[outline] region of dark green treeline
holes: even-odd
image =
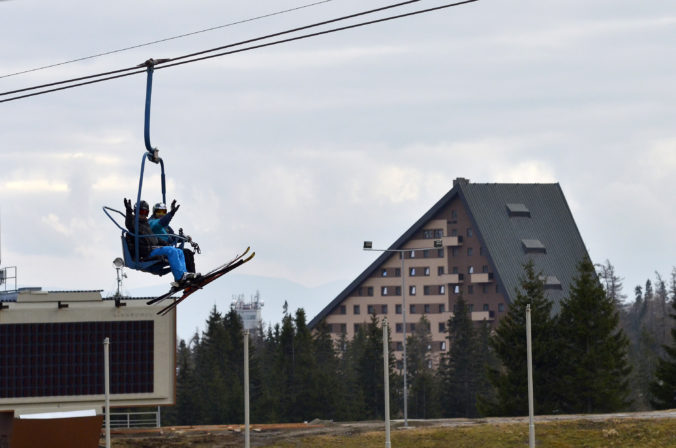
[[[536,414],[623,411],[673,406],[668,397],[676,397],[676,332],[672,332],[676,319],[668,314],[676,299],[676,269],[668,288],[658,275],[656,292],[648,281],[645,289],[637,288],[634,303],[625,303],[620,280],[609,262],[596,268],[587,258],[579,263],[570,296],[562,302],[560,313],[553,315],[540,274],[530,262],[525,265],[516,299],[498,325],[492,329],[488,322],[472,322],[469,307],[459,295],[451,318],[446,324],[448,350],[438,359],[433,358],[430,325],[424,315],[407,338],[408,418],[473,417],[484,415],[527,415],[525,308],[530,305],[532,316]],[[343,337],[334,343],[327,326],[320,324],[312,333],[308,328],[305,313],[301,308],[291,315],[285,305],[283,321],[273,327],[252,332],[250,346],[251,421],[256,423],[309,421],[316,419],[343,421],[384,418],[382,320],[373,315],[350,342]],[[214,306],[201,335],[196,334],[190,341],[179,341],[177,351],[177,406],[162,408],[162,423],[168,425],[243,423],[243,325],[234,310],[222,315]],[[401,369],[390,350],[390,390],[392,418],[402,418],[403,388]]]

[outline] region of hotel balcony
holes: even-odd
[[[470,276],[470,283],[491,283],[493,280],[493,274],[491,273],[472,273],[474,274],[469,274]]]
[[[490,321],[494,320],[494,315],[492,316],[490,311],[474,311],[472,312],[471,313],[471,320],[474,321]]]
[[[442,274],[444,275],[440,275],[440,280],[445,283],[450,284],[459,284],[463,282],[464,280],[464,275],[462,274]]]
[[[447,247],[454,247],[461,246],[463,242],[463,237],[461,236],[446,236],[441,238],[443,245]]]

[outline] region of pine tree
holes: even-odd
[[[562,344],[560,373],[562,378],[562,399],[563,410],[567,412],[613,412],[626,409],[629,404],[627,399],[629,390],[627,377],[631,370],[627,361],[628,340],[619,327],[619,314],[612,299],[606,295],[589,258],[585,257],[578,265],[578,273],[572,284],[570,297],[563,301],[559,321],[560,335]]]
[[[552,304],[545,296],[544,283],[541,273],[535,273],[534,262],[531,260],[524,265],[524,275],[521,279],[516,299],[509,307],[507,314],[501,319],[490,344],[501,364],[500,368],[489,368],[488,377],[494,389],[494,396],[481,396],[479,400],[479,409],[482,414],[510,416],[528,414],[528,409],[526,330],[526,306],[531,306],[533,371],[535,408],[536,413],[543,414],[552,413],[557,410],[559,401],[556,382],[557,350],[557,342],[555,328],[556,321],[551,314]]]
[[[316,416],[324,419],[337,420],[339,414],[339,410],[343,404],[343,398],[345,394],[344,384],[339,375],[339,368],[340,362],[338,358],[333,340],[330,334],[328,326],[324,320],[317,325],[313,338],[313,354],[316,361],[316,394],[315,399],[322,412]]]
[[[222,350],[226,337],[222,316],[214,306],[208,318],[206,330],[203,334],[199,344],[195,350],[195,368],[200,380],[197,385],[195,395],[198,405],[195,418],[200,424],[223,424],[224,400],[227,396],[227,384],[223,374],[225,365],[222,355]]]
[[[408,410],[410,416],[414,418],[431,418],[439,416],[438,389],[432,357],[432,339],[429,322],[423,314],[417,323],[412,335],[407,338],[407,368],[409,389]]]
[[[478,370],[475,360],[475,338],[473,325],[468,307],[463,297],[459,296],[454,307],[454,315],[449,319],[447,324],[449,351],[442,358],[439,371],[441,394],[441,403],[443,415],[447,417],[473,417],[477,416],[476,403],[476,382]]]
[[[658,359],[654,380],[650,386],[650,390],[652,397],[650,401],[653,407],[657,409],[665,409],[676,408],[676,326],[670,330],[672,342],[670,346],[666,345],[664,347],[665,354],[663,358]],[[676,269],[672,273],[672,287],[671,310],[670,316],[676,323],[676,292],[674,292],[676,285],[675,277]]]

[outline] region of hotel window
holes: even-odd
[[[503,303],[499,303],[498,306],[498,312],[504,312],[504,305]]]
[[[416,325],[415,323],[411,323],[410,325],[409,323],[409,328],[411,332],[414,332],[416,329]]]
[[[452,247],[451,250],[451,254],[453,257],[457,256],[458,250],[458,248],[456,247]]]
[[[431,308],[429,304],[424,304],[424,312],[425,314],[429,314],[431,310]]]
[[[469,311],[472,312],[474,311],[474,304],[469,304]]]
[[[441,341],[440,344],[440,350],[445,351],[446,349],[446,341]]]
[[[416,274],[416,269],[415,267],[411,267],[410,269],[409,267],[409,275],[411,276],[415,276]]]
[[[442,238],[443,236],[443,229],[435,229],[434,232],[434,238]]]
[[[416,306],[415,304],[411,304],[409,308],[410,315],[411,314],[416,314]]]
[[[400,268],[395,268],[394,272],[394,276],[397,277],[401,277],[401,272]]]
[[[387,314],[388,312],[388,305],[384,304],[386,305],[381,305],[381,313],[383,314]]]
[[[358,315],[360,314],[360,305],[354,305],[353,308],[353,314]]]
[[[446,332],[446,326],[445,322],[440,322],[438,325],[438,329],[440,333],[442,333]]]
[[[346,333],[347,331],[347,324],[343,323],[341,324],[340,325],[340,332],[342,333]]]
[[[484,273],[488,273],[489,269],[488,265],[483,265],[482,268],[482,272]]]
[[[423,257],[425,258],[429,258],[430,254],[430,253],[429,249],[425,249],[424,251],[423,249]]]
[[[473,248],[469,247],[467,249],[467,254],[468,256],[472,256],[473,254]]]
[[[424,285],[424,295],[430,295],[430,286],[426,285],[425,287]]]
[[[431,275],[430,274],[430,269],[429,267],[425,267],[424,271],[424,275],[427,276]]]
[[[372,287],[367,287],[367,296],[373,296],[374,294],[374,288]]]
[[[457,236],[458,234],[458,233],[457,229],[452,229],[451,231],[451,235],[449,236]]]
[[[457,266],[453,266],[452,269],[452,273],[454,274],[458,274],[459,272],[459,270]]]
[[[355,323],[354,326],[354,332],[355,334],[358,333],[361,328],[361,325],[363,324]]]
[[[387,296],[388,294],[388,287],[384,286],[382,287],[381,288],[381,295],[383,296]]]
[[[483,311],[489,311],[489,305],[487,304],[483,304]]]
[[[439,293],[441,294],[445,294],[445,285],[441,285],[439,288]]]
[[[402,351],[403,349],[403,342],[401,341],[397,341],[396,344],[396,350],[398,351]]]
[[[439,303],[438,308],[439,313],[444,313],[445,311],[445,304],[440,304]]]
[[[474,273],[474,269],[472,265],[468,266],[468,272],[469,274],[473,274]]]
[[[402,287],[398,286],[394,288],[396,289],[395,290],[394,295],[399,295],[397,296],[401,295],[401,288]]]
[[[402,314],[402,305],[400,304],[396,304],[395,307],[395,313],[398,314]]]
[[[416,295],[416,286],[414,285],[410,285],[409,288],[409,295]]]
[[[341,305],[339,309],[339,314],[344,314],[342,315],[346,314],[346,307],[345,305]]]
[[[444,256],[444,249],[442,248],[438,249],[437,250],[437,257],[439,258],[443,258]]]
[[[467,233],[466,231],[467,237],[471,237],[473,236],[473,232],[472,228],[467,228]]]
[[[459,285],[455,285],[454,289],[454,293],[456,294],[460,294],[460,287]]]
[[[416,251],[412,250],[410,252],[410,258],[415,258],[415,252]]]
[[[395,329],[396,333],[402,333],[403,331],[403,324],[401,323],[396,323],[395,325]]]
[[[370,315],[375,314],[375,309],[374,305],[367,305],[367,313]]]
[[[474,286],[472,285],[468,285],[467,290],[468,294],[474,294]]]
[[[381,274],[382,277],[387,277],[387,269],[382,269]]]
[[[444,266],[438,266],[437,273],[437,275],[441,275],[440,276],[444,274]]]

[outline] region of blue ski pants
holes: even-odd
[[[186,267],[184,255],[182,250],[171,246],[164,246],[153,249],[150,253],[150,256],[163,256],[167,257],[175,281],[179,281],[186,271]]]

